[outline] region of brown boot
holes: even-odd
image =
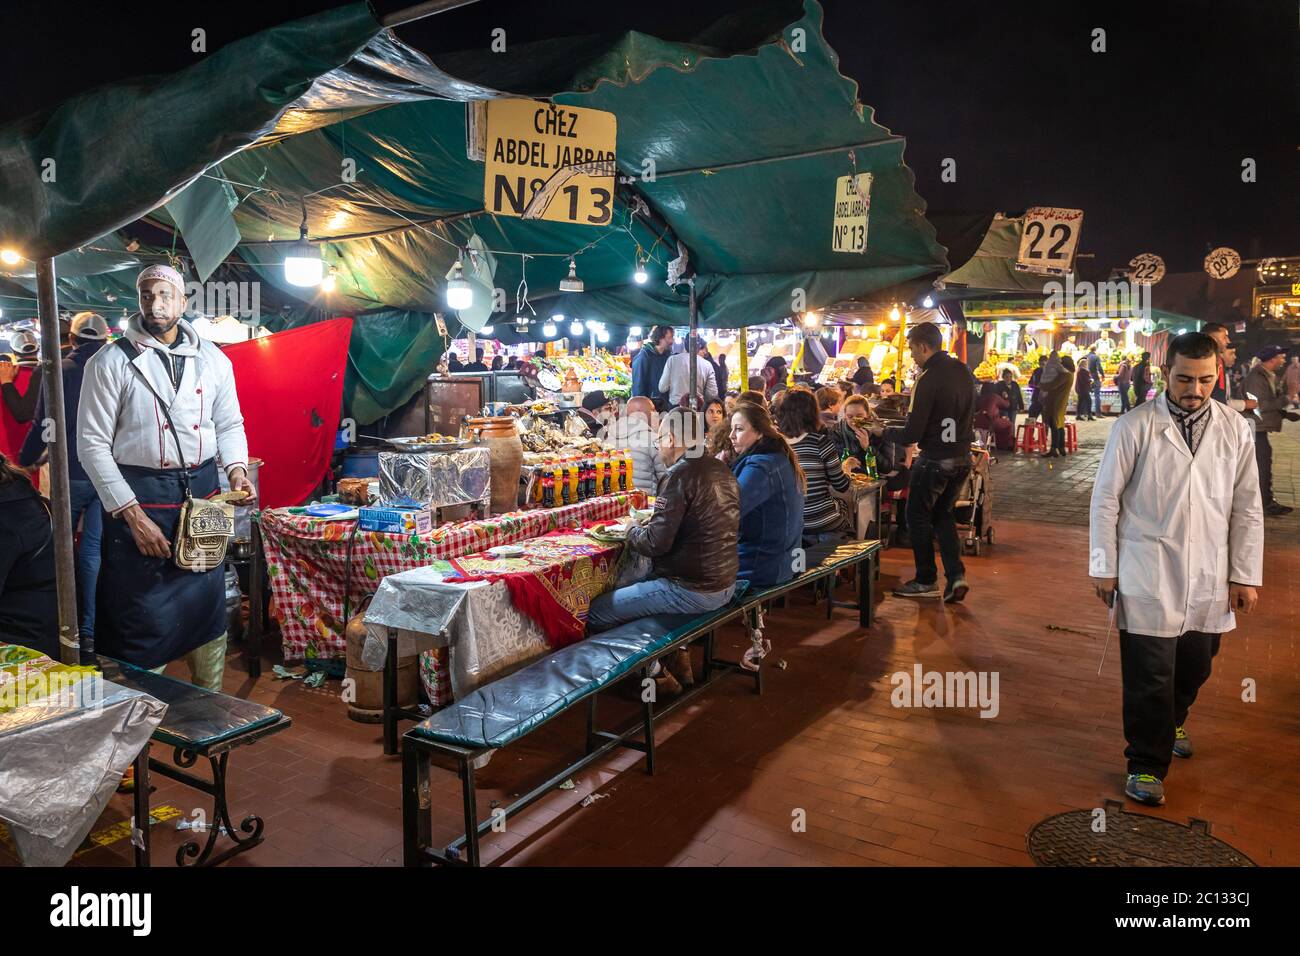
[[[683,686],[693,686],[695,682],[689,648],[683,647],[663,659],[663,664]]]
[[[659,673],[653,676],[656,687],[656,699],[660,699],[665,696],[674,696],[682,692],[682,686],[666,666],[662,666],[662,661]]]

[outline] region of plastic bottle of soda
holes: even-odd
[[[554,472],[551,467],[551,462],[548,461],[544,467],[542,474],[542,505],[546,508],[552,508],[556,505],[555,494],[555,477]]]

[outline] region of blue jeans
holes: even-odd
[[[599,595],[590,604],[587,620],[588,632],[593,634],[608,630],[624,623],[659,614],[701,614],[721,608],[730,600],[735,588],[734,584],[720,591],[700,592],[686,588],[665,578],[653,578]]]
[[[69,480],[71,519],[74,531],[79,519],[84,519],[82,534],[76,558],[76,572],[80,619],[79,626],[84,650],[93,650],[93,640],[95,624],[95,594],[101,559],[102,512],[97,494],[90,480]]]

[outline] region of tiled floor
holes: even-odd
[[[1123,765],[1117,645],[1114,637],[1099,675],[1106,609],[1090,594],[1085,563],[1088,493],[1109,422],[1081,424],[1079,454],[1060,464],[1008,456],[994,466],[996,547],[966,563],[973,591],[961,607],[884,597],[872,632],[860,631],[851,612],[839,611],[829,623],[803,599],[772,616],[773,655],[762,697],[732,678],[662,724],[655,777],[646,776],[631,751],[577,777],[574,790],[556,791],[484,842],[485,862],[517,864],[688,865],[1028,865],[1024,835],[1037,821],[1063,810],[1097,807],[1121,794]],[[1199,752],[1171,769],[1167,807],[1150,812],[1181,822],[1195,816],[1261,864],[1300,865],[1300,684],[1293,582],[1300,573],[1300,513],[1269,522],[1262,608],[1229,637],[1188,723]],[[278,706],[295,719],[291,730],[232,756],[231,789],[236,810],[266,817],[267,842],[228,866],[396,864],[400,862],[400,763],[381,754],[377,728],[347,721],[336,681],[317,691],[264,678],[250,682],[233,655],[225,690]],[[582,747],[583,717],[575,712],[498,754],[480,776],[480,813],[539,781]],[[997,716],[983,720],[975,709],[895,708],[890,675],[922,669],[997,673],[1000,705]],[[452,774],[435,771],[435,838],[456,837],[460,793]],[[1290,432],[1276,441],[1278,496],[1292,502],[1300,445]],[[190,791],[161,779],[153,801],[191,812],[202,805]],[[169,865],[182,835],[167,823],[154,828],[157,865]],[[895,548],[883,559],[882,591],[911,570],[910,554]],[[82,865],[126,862],[126,842],[79,856]],[[127,797],[116,797],[101,826],[129,815]],[[1242,685],[1249,678],[1257,689],[1256,702],[1242,702]],[[630,700],[601,706],[610,719]],[[584,809],[579,802],[593,791],[604,796]],[[739,645],[738,629],[723,642]]]

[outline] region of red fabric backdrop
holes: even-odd
[[[263,460],[259,475],[260,507],[279,507],[300,504],[319,483],[329,464],[339,426],[347,352],[353,324],[352,318],[339,318],[224,347],[232,363],[251,456]]]
[[[4,405],[0,403],[0,451],[16,464],[19,452],[32,423],[19,424]],[[19,368],[14,385],[19,393],[25,395],[31,386],[31,368]]]

